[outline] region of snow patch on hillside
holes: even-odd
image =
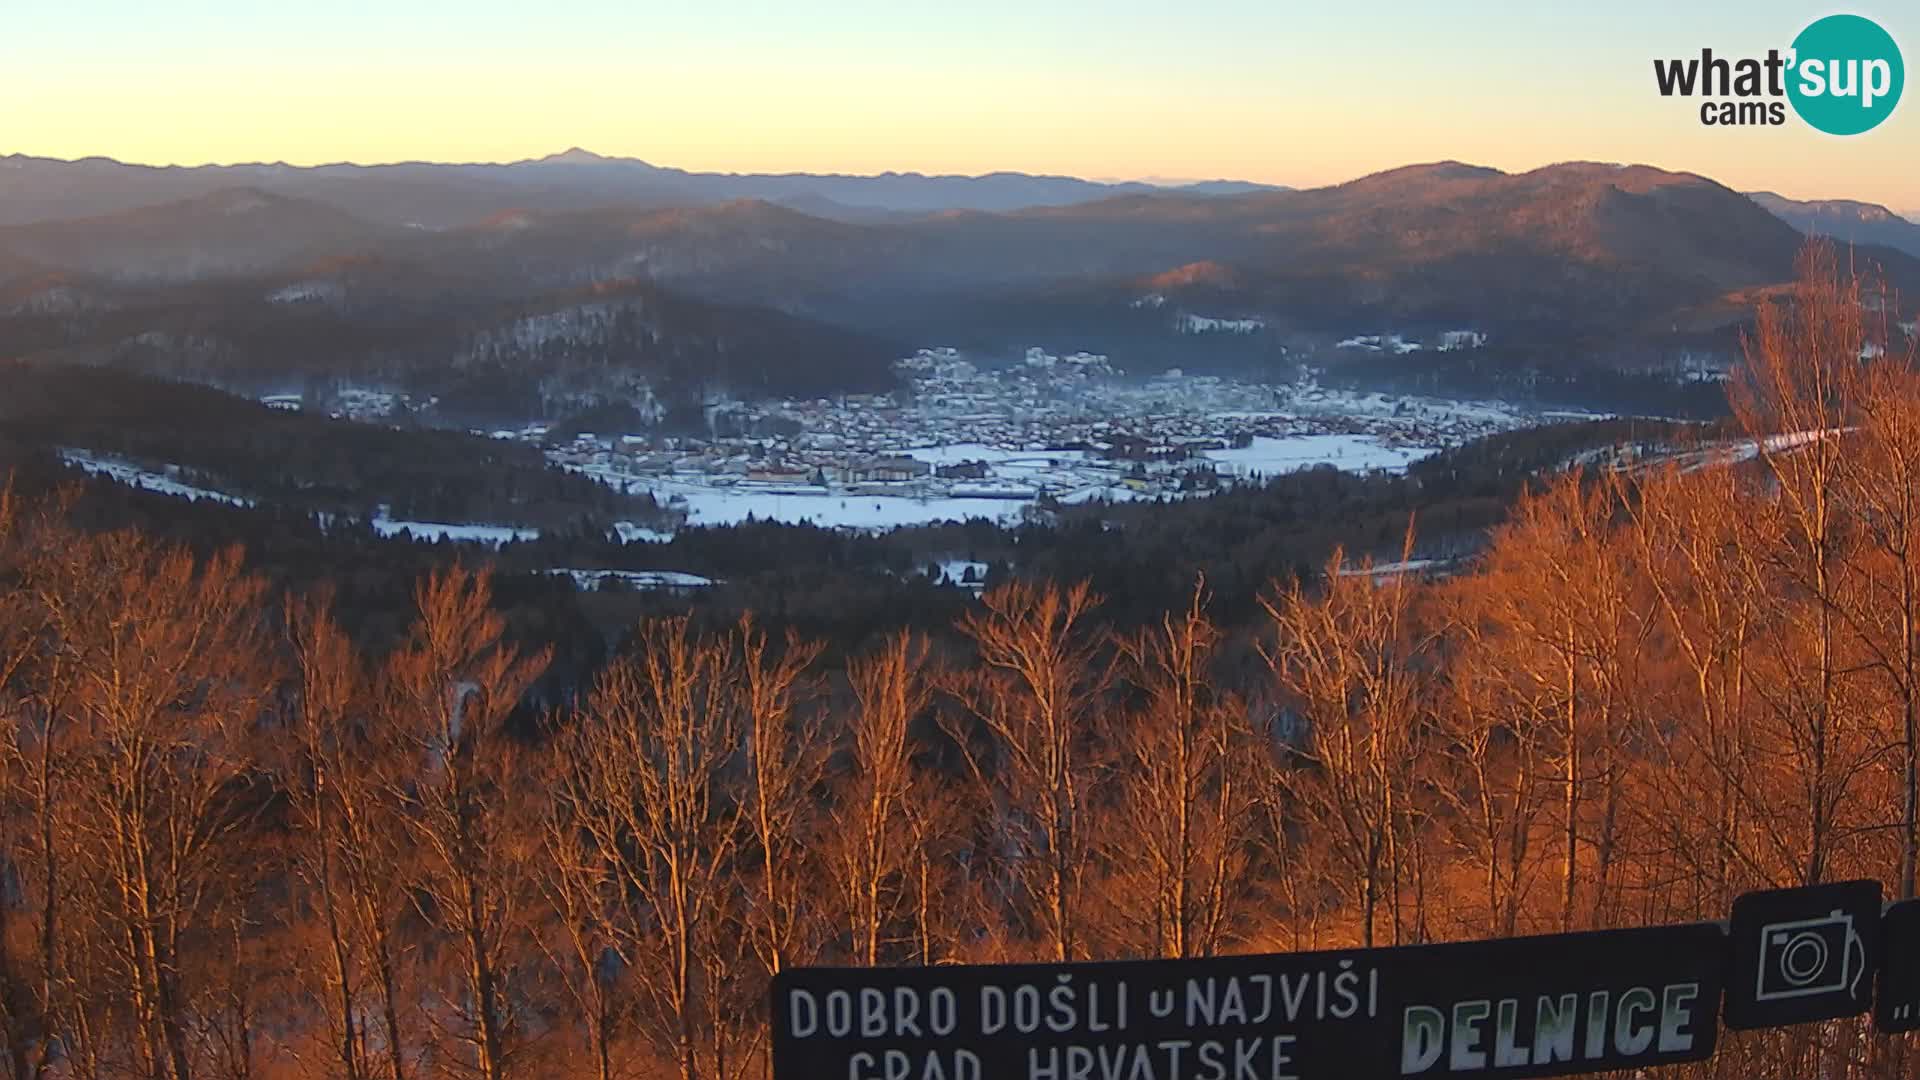
[[[346,290],[338,283],[322,281],[309,281],[292,284],[269,293],[266,298],[270,303],[283,304],[322,303],[335,302],[343,298]]]
[[[976,560],[946,558],[938,560],[935,566],[938,572],[933,579],[935,584],[964,588],[977,592],[984,589],[989,569],[989,563]]]
[[[1217,333],[1244,335],[1256,333],[1265,328],[1265,321],[1255,318],[1241,318],[1235,319],[1210,317],[1188,313],[1182,315],[1176,324],[1176,328],[1181,334],[1195,335]]]
[[[1400,334],[1387,334],[1383,335],[1363,335],[1347,338],[1336,343],[1336,348],[1357,350],[1398,355],[1420,350],[1424,347],[1418,342],[1407,341]]]
[[[511,542],[537,539],[540,534],[538,529],[494,525],[428,522],[392,519],[383,512],[369,522],[376,532],[385,537],[395,537],[404,533],[416,540],[427,541],[446,540],[452,542],[482,544],[495,547]]]
[[[1447,560],[1424,558],[1412,559],[1388,562],[1343,566],[1338,573],[1344,577],[1367,576],[1376,578],[1389,577],[1412,573],[1425,573],[1448,564]]]
[[[64,463],[83,470],[90,475],[104,476],[116,482],[145,491],[196,501],[203,499],[235,506],[250,507],[254,505],[252,500],[181,482],[177,477],[180,471],[179,466],[167,465],[157,472],[123,461],[77,449],[63,448],[58,451]]]
[[[685,572],[656,570],[581,569],[552,569],[547,573],[569,576],[576,588],[583,591],[598,589],[611,580],[638,591],[662,591],[679,593],[712,586],[717,582],[713,579]]]
[[[614,522],[613,527],[622,543],[667,543],[673,539],[673,532],[663,531],[639,525],[629,521]]]

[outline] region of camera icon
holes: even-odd
[[[1836,994],[1854,997],[1867,966],[1865,945],[1854,925],[1853,915],[1836,910],[1824,917],[1764,924],[1761,928],[1760,956],[1755,1000],[1772,1001]]]

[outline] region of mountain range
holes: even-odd
[[[1919,227],[1877,206],[1744,195],[1702,176],[1637,166],[1571,162],[1517,174],[1454,162],[1408,166],[1331,187],[1297,190],[1221,182],[1168,188],[1005,173],[979,177],[732,176],[691,173],[577,151],[513,165],[252,166],[152,169],[93,160],[0,159],[0,350],[0,355],[130,362],[172,373],[273,376],[353,373],[421,383],[443,394],[476,382],[554,385],[620,378],[793,393],[885,385],[888,361],[917,345],[953,344],[1007,355],[1027,346],[1105,351],[1129,369],[1285,366],[1319,356],[1348,335],[1473,330],[1487,335],[1498,363],[1524,369],[1590,364],[1633,367],[1676,350],[1730,350],[1755,301],[1789,281],[1807,232],[1849,242],[1905,296],[1920,292]]]
[[[609,206],[687,206],[750,199],[789,205],[812,214],[849,220],[882,220],[893,216],[959,209],[998,211],[1081,202],[1133,193],[1236,194],[1273,187],[1238,181],[1206,181],[1163,187],[1141,182],[1098,182],[1069,177],[1002,172],[973,176],[886,173],[874,176],[704,173],[658,166],[633,158],[607,157],[578,148],[536,159],[500,164],[395,163],[374,165],[340,164],[298,167],[275,163],[160,167],[128,164],[100,157],[66,161],[15,154],[0,158],[0,226],[105,215],[166,201],[189,200],[225,189],[250,188],[278,195],[323,201],[373,223],[426,228],[452,228],[516,210],[553,212]]]
[[[1759,204],[1805,232],[1829,237],[1840,243],[1876,245],[1894,248],[1920,257],[1920,224],[1882,205],[1843,199],[1804,201],[1788,199],[1771,192],[1754,192],[1750,196]]]

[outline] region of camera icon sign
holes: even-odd
[[[1743,1030],[1813,1022],[1855,1015],[1871,1009],[1882,956],[1882,886],[1877,880],[1861,879],[1745,893],[1735,899],[1727,926],[1729,952],[1722,1015],[1728,1029]]]
[[[1868,965],[1865,943],[1856,929],[1852,915],[1836,909],[1823,917],[1763,924],[1760,930],[1760,946],[1755,1001],[1777,1001],[1832,994],[1854,997]]]

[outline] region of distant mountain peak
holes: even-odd
[[[1436,184],[1469,183],[1503,178],[1509,175],[1495,168],[1473,165],[1453,160],[1413,164],[1376,172],[1335,186],[1339,189],[1361,192],[1407,188],[1422,188]]]
[[[593,164],[611,162],[617,160],[591,151],[575,145],[562,152],[538,159],[543,163]]]
[[[1434,162],[1416,163],[1392,168],[1371,174],[1361,180],[1421,178],[1419,179],[1478,179],[1507,175],[1497,168],[1475,165],[1451,159]]]

